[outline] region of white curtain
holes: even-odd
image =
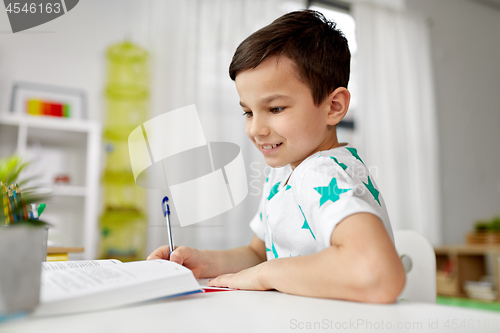
[[[429,34],[425,19],[415,14],[409,13],[398,6],[389,6],[380,2],[360,1],[353,4],[353,15],[356,22],[356,35],[358,47],[359,81],[359,107],[355,112],[358,140],[357,144],[367,164],[372,166],[371,170],[387,204],[390,218],[394,229],[412,229],[422,234],[434,245],[441,244],[441,232],[440,191],[436,114],[431,63]]]
[[[245,201],[228,212],[201,223],[181,228],[175,214],[175,198],[173,198],[173,233],[176,245],[185,245],[199,248],[222,249],[248,244],[253,236],[248,224],[256,212],[262,184],[265,180],[263,170],[267,164],[245,134],[245,123],[239,103],[239,98],[233,82],[229,77],[228,68],[236,47],[253,32],[271,22],[288,11],[301,8],[300,2],[277,0],[151,0],[129,2],[129,16],[136,22],[131,22],[131,39],[150,51],[152,74],[151,117],[195,103],[208,142],[224,141],[237,143],[242,150],[249,182],[249,194]],[[168,243],[164,219],[161,212],[161,198],[170,191],[149,190],[149,211],[148,252],[161,245]]]

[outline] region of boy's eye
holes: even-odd
[[[276,108],[272,108],[269,110],[275,114],[282,112],[285,108],[286,107],[274,107]]]
[[[251,118],[252,116],[252,112],[250,111],[246,111],[242,114],[248,118]]]

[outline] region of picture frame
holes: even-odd
[[[15,82],[12,89],[10,110],[12,114],[31,116],[49,116],[70,119],[87,119],[87,98],[84,90],[66,87],[45,84],[25,82]]]

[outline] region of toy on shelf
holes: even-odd
[[[70,112],[71,108],[69,104],[64,104],[56,102],[47,101],[41,100],[32,99],[27,101],[27,105],[26,110],[28,114],[38,116],[47,116],[62,117],[69,118],[71,113]]]
[[[86,95],[85,90],[63,86],[57,86],[43,83],[25,82],[15,82],[12,89],[11,102],[10,111],[14,114],[21,115],[54,117],[59,118],[86,119]]]
[[[59,174],[54,177],[54,184],[61,185],[70,185],[71,179],[71,177],[67,174]]]

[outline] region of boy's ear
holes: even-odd
[[[350,101],[350,92],[344,87],[339,87],[332,92],[331,92],[327,98],[329,106],[328,119],[327,121],[328,125],[337,125],[344,117],[348,110]]]

